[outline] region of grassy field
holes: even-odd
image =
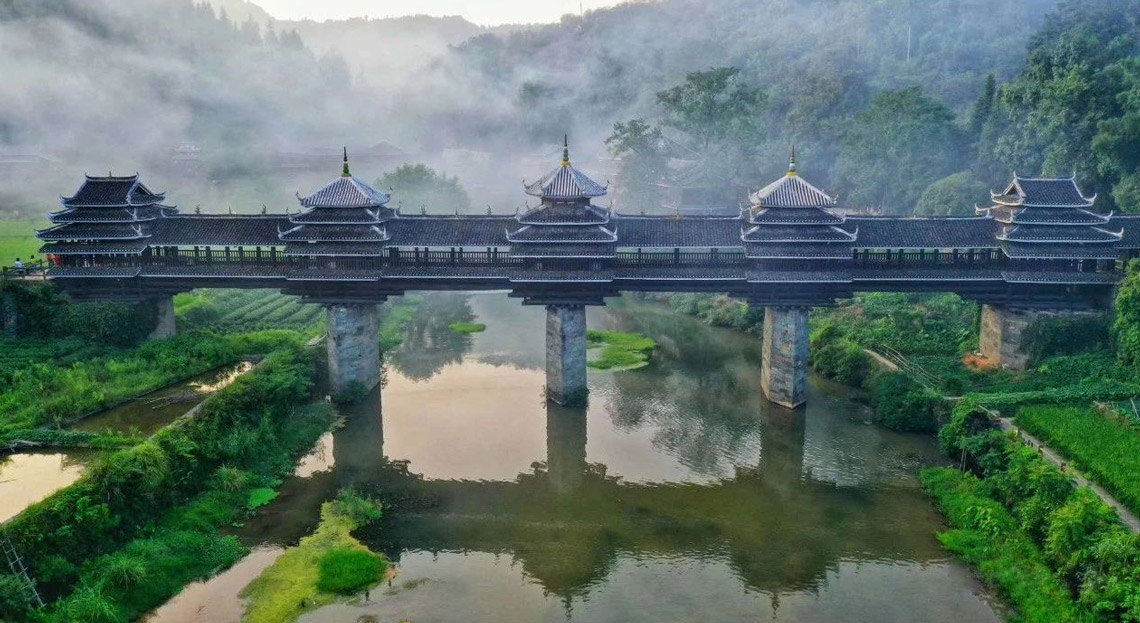
[[[48,227],[49,223],[30,220],[0,220],[0,266],[11,266],[17,257],[26,262],[33,256],[42,258],[38,250],[43,243],[35,237],[35,229]]]

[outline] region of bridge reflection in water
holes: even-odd
[[[949,560],[934,538],[940,520],[912,477],[917,466],[939,460],[931,439],[893,434],[865,423],[866,412],[840,388],[815,379],[807,409],[791,411],[767,403],[758,387],[757,344],[651,306],[617,305],[599,311],[591,324],[650,332],[663,344],[652,367],[631,373],[592,374],[590,406],[583,409],[562,408],[542,400],[542,355],[509,338],[542,325],[542,313],[495,296],[432,295],[408,337],[414,349],[389,357],[386,387],[346,410],[346,426],[332,434],[332,469],[311,475],[302,489],[321,491],[283,514],[307,517],[335,488],[352,486],[379,494],[388,508],[385,518],[357,536],[398,563],[401,571],[392,588],[369,604],[340,604],[307,615],[303,621],[341,621],[372,613],[382,620],[582,620],[805,619],[861,621],[998,621],[965,570]],[[443,331],[452,321],[475,318],[488,324],[487,333],[459,339]]]

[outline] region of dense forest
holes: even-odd
[[[483,31],[452,19],[414,18],[425,44],[416,62],[400,62],[406,45],[361,45],[385,20],[285,24],[252,15],[240,22],[188,0],[109,2],[9,0],[0,4],[0,67],[8,77],[0,86],[0,144],[36,145],[92,170],[114,165],[131,169],[184,140],[203,146],[214,176],[255,172],[266,153],[282,145],[372,144],[388,139],[423,155],[454,147],[489,151],[499,159],[532,153],[570,131],[578,156],[621,157],[622,202],[652,204],[651,183],[680,176],[694,183],[754,186],[783,172],[790,144],[796,144],[804,173],[853,209],[886,213],[965,214],[1012,174],[1075,175],[1087,192],[1098,192],[1102,210],[1140,211],[1140,0],[867,0],[661,0],[566,16],[557,24]],[[112,84],[131,84],[133,95],[125,98]],[[320,41],[311,46],[293,27]],[[474,36],[452,45],[468,29]],[[336,51],[336,40],[354,42]]]

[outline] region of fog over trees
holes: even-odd
[[[362,173],[374,178],[406,161],[427,163],[442,173],[459,176],[477,208],[509,209],[520,177],[540,175],[563,133],[570,132],[576,162],[615,176],[616,196],[636,209],[654,208],[641,190],[682,171],[756,187],[782,173],[794,142],[804,174],[853,209],[910,214],[926,194],[924,213],[956,213],[988,198],[977,189],[998,186],[1012,174],[1076,174],[1081,185],[1100,194],[1102,208],[1140,212],[1140,0],[660,0],[567,16],[553,25],[484,29],[454,17],[285,23],[226,0],[241,19],[188,0],[0,0],[0,153],[33,152],[54,158],[54,182],[31,193],[37,206],[70,189],[80,171],[141,171],[178,197],[186,183],[167,171],[181,146],[190,146],[208,188],[247,180],[234,210],[278,209],[304,182],[278,177],[284,153],[365,149],[388,141],[406,152]],[[32,191],[27,176],[3,172],[2,198]],[[448,149],[482,153],[491,164],[475,168],[470,157],[447,160]],[[204,193],[205,210],[226,209]]]

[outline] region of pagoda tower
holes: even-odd
[[[975,210],[980,214],[989,215],[1002,225],[997,236],[1000,247],[1008,258],[1016,261],[1029,260],[1051,270],[1080,268],[1073,265],[1073,260],[1115,260],[1119,253],[1115,246],[1123,237],[1123,232],[1114,232],[1106,229],[1113,214],[1104,215],[1091,211],[1097,197],[1084,197],[1073,178],[1022,178],[1015,174],[1014,178],[1001,193],[991,193],[992,206]]]
[[[559,166],[533,183],[524,184],[526,194],[540,198],[540,204],[516,216],[519,227],[507,232],[512,257],[536,260],[533,264],[544,269],[578,269],[591,264],[588,260],[613,259],[617,240],[616,230],[611,223],[611,210],[593,205],[592,200],[607,194],[607,188],[594,181],[573,166],[569,159],[568,137],[564,137],[563,157]]]
[[[806,401],[808,350],[808,313],[812,305],[831,304],[835,292],[829,287],[813,287],[813,283],[821,284],[850,283],[849,266],[858,232],[844,229],[845,216],[830,211],[837,204],[834,199],[799,176],[793,147],[786,175],[750,195],[750,207],[741,212],[741,239],[750,264],[748,280],[766,300],[785,300],[787,304],[765,305],[761,377],[761,387],[769,401],[790,408],[798,407]]]
[[[384,224],[397,216],[388,206],[390,196],[351,174],[345,149],[341,176],[310,195],[298,198],[303,211],[289,217],[289,228],[278,232],[279,238],[286,243],[285,255],[309,259],[288,278],[297,283],[310,281],[316,284],[329,273],[343,280],[369,282],[380,274],[379,259],[390,236]],[[352,294],[342,294],[332,299],[322,297],[327,309],[327,344],[330,383],[334,394],[373,389],[380,379],[380,350],[378,338],[378,315],[375,301],[353,300]]]
[[[841,227],[845,222],[845,216],[830,211],[838,203],[831,197],[798,175],[794,146],[786,175],[750,195],[750,207],[741,214],[743,222],[741,236],[748,258],[764,260],[788,260],[781,262],[764,262],[770,268],[782,267],[794,269],[805,260],[846,260],[852,257],[851,248],[857,237],[857,232],[851,232]]]
[[[384,243],[391,239],[384,224],[395,217],[395,211],[387,207],[390,196],[351,174],[349,168],[347,150],[345,150],[341,176],[310,195],[298,198],[302,208],[300,212],[289,217],[289,228],[279,232],[279,238],[286,243],[285,255],[313,257],[347,257],[378,256],[382,254]]]
[[[533,183],[524,183],[526,193],[540,198],[540,204],[516,216],[518,226],[505,232],[513,259],[522,259],[525,264],[511,274],[511,282],[524,293],[525,303],[545,304],[547,309],[546,354],[547,397],[553,402],[568,406],[583,405],[586,400],[586,327],[585,304],[601,304],[602,295],[598,293],[598,284],[612,282],[612,264],[615,257],[617,234],[611,219],[611,210],[594,205],[591,200],[605,195],[608,190],[571,165],[567,139],[564,135],[563,157],[559,166]]]
[[[157,219],[177,213],[177,207],[164,205],[165,194],[152,192],[140,182],[138,174],[132,176],[118,177],[114,176],[100,177],[85,176],[84,182],[72,197],[61,197],[62,209],[49,214],[49,218],[56,225],[48,229],[38,231],[36,235],[47,243],[41,248],[41,252],[56,256],[84,256],[92,266],[113,265],[115,256],[141,256],[148,250],[148,240],[153,234],[153,224]]]

